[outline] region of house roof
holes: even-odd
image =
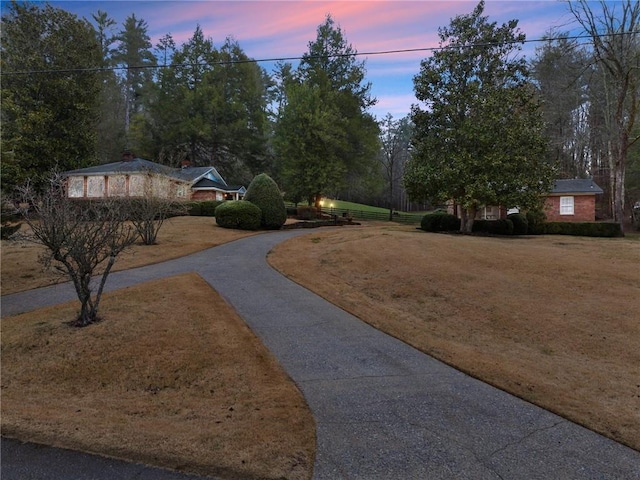
[[[562,180],[555,180],[551,194],[567,194],[571,193],[578,194],[602,194],[603,190],[591,179],[564,179]]]
[[[208,178],[203,178],[198,181],[192,185],[192,189],[199,190],[215,189],[227,192],[237,192],[244,193],[245,189],[243,186],[230,186],[223,184],[219,182],[213,181]]]
[[[116,162],[78,169],[65,172],[66,175],[71,176],[98,174],[131,173],[134,172],[145,172],[162,173],[168,175],[170,175],[172,168],[153,162],[139,158],[136,158],[131,160]]]
[[[130,160],[126,160],[69,171],[64,173],[69,176],[100,175],[104,175],[126,173],[154,173],[166,175],[181,181],[187,182],[194,184],[198,182],[211,172],[215,178],[220,179],[220,182],[213,182],[219,185],[221,189],[228,188],[220,175],[213,166],[203,167],[193,167],[173,168],[140,158],[135,158]]]

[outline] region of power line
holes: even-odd
[[[339,54],[307,56],[283,57],[256,59],[247,59],[225,60],[213,62],[188,63],[164,65],[147,65],[127,66],[95,67],[64,69],[37,70],[6,72],[0,72],[1,76],[20,76],[36,74],[53,74],[101,72],[135,70],[146,70],[166,68],[182,68],[205,67],[252,63],[265,63],[295,61],[306,59],[319,59],[387,55],[408,53],[441,51],[453,48],[470,48],[487,47],[512,44],[539,43],[555,40],[569,40],[592,39],[591,35],[583,34],[582,35],[542,38],[509,42],[481,43],[465,45],[413,48]],[[640,34],[640,32],[617,32],[598,36],[598,38]]]

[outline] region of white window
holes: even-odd
[[[126,196],[126,177],[123,175],[113,175],[109,177],[108,186],[109,196],[118,197]]]
[[[176,187],[176,197],[179,198],[185,198],[187,194],[187,186],[182,184],[178,184]]]
[[[68,196],[72,198],[80,198],[84,196],[84,177],[72,176],[68,178]]]
[[[87,182],[87,197],[100,198],[105,196],[105,178],[100,176],[89,176]]]
[[[131,175],[129,183],[129,195],[133,197],[140,197],[144,195],[145,191],[145,183],[146,177],[142,175]]]
[[[574,215],[574,196],[567,196],[565,197],[560,197],[560,215]]]

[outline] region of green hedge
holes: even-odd
[[[526,235],[528,232],[528,221],[526,215],[519,213],[515,213],[507,216],[507,218],[513,222],[513,235]]]
[[[545,222],[542,227],[543,233],[551,235],[568,235],[577,236],[600,237],[622,237],[623,233],[618,223],[606,222]]]
[[[514,224],[512,220],[508,219],[500,219],[498,220],[474,220],[472,228],[473,232],[487,233],[495,235],[514,235]]]
[[[460,229],[461,220],[454,215],[442,212],[434,212],[436,213],[427,214],[422,217],[421,224],[421,229],[428,232],[452,231],[456,231]]]
[[[244,200],[237,201],[227,201],[219,205],[215,210],[216,223],[221,227],[245,230],[256,230],[260,229],[262,213],[259,207],[252,203]]]
[[[205,200],[203,201],[192,201],[187,204],[187,209],[188,215],[193,216],[215,216],[215,209],[225,201],[211,200]]]

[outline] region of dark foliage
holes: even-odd
[[[256,230],[260,229],[262,213],[259,207],[249,201],[241,200],[239,201],[226,201],[218,206],[215,211],[216,223],[223,228],[229,228],[245,230]]]
[[[526,235],[528,232],[528,221],[526,215],[519,213],[514,214],[510,214],[507,218],[513,222],[513,235]]]
[[[442,212],[434,212],[436,213],[427,214],[422,218],[421,225],[421,229],[429,232],[452,231],[456,231],[460,229],[460,219],[454,215]]]
[[[280,229],[287,219],[287,213],[282,194],[274,180],[266,174],[262,173],[254,178],[250,184],[243,199],[250,202],[259,207],[262,213],[261,222],[261,227],[266,229],[275,230]]]
[[[187,214],[191,216],[215,216],[215,209],[221,204],[225,201],[207,200],[205,201],[192,201],[187,204]]]
[[[509,219],[500,219],[498,220],[475,220],[473,226],[473,232],[484,233],[495,235],[514,235],[514,223]]]
[[[550,234],[579,236],[598,237],[619,237],[623,236],[620,224],[611,222],[546,222],[543,226],[543,234]]]

